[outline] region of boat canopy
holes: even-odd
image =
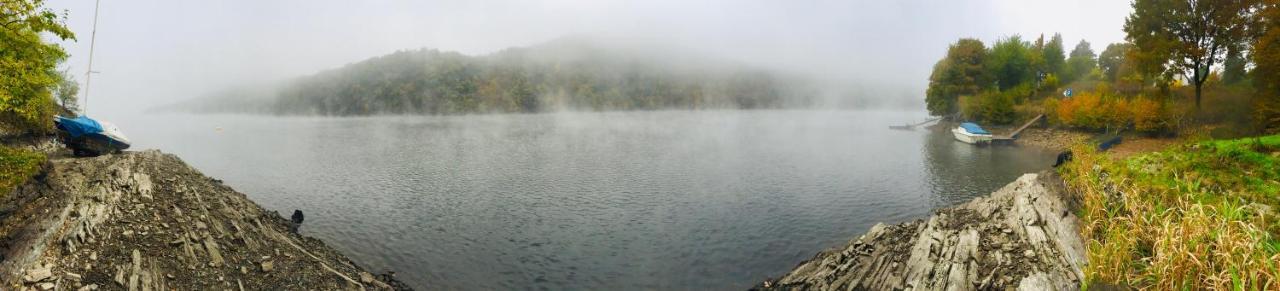
[[[991,133],[985,130],[975,123],[966,122],[959,125],[966,131],[972,134],[980,134],[985,135]]]
[[[75,118],[68,118],[60,116],[56,116],[56,124],[58,128],[64,130],[73,138],[78,138],[83,135],[103,132],[103,128],[101,124],[95,120],[84,116],[80,116]]]

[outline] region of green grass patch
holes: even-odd
[[[46,160],[46,156],[37,152],[21,149],[0,146],[0,197],[7,195],[15,188],[40,171],[40,169]]]
[[[1081,217],[1090,262],[1085,271],[1090,280],[1161,290],[1204,289],[1280,289],[1280,222],[1280,135],[1263,137],[1190,143],[1164,151],[1117,159],[1082,146],[1075,149],[1077,159],[1060,170],[1067,181],[1079,194],[1082,202]]]

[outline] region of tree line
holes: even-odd
[[[650,109],[773,108],[803,102],[815,95],[803,81],[762,69],[717,62],[699,63],[668,54],[622,50],[595,45],[579,40],[563,40],[533,47],[507,49],[490,55],[472,56],[430,49],[399,51],[293,80],[269,92],[265,98],[246,98],[241,95],[254,95],[241,89],[223,92],[196,105],[195,111],[252,111],[282,114],[334,115],[341,116],[385,114],[450,114],[536,112],[562,109],[585,110],[646,110]]]
[[[1043,112],[1062,125],[1085,128],[1168,130],[1190,123],[1222,122],[1260,132],[1280,132],[1280,84],[1280,23],[1280,0],[1181,1],[1163,0],[1136,0],[1123,28],[1126,41],[1108,45],[1098,54],[1083,40],[1068,53],[1063,50],[1061,36],[1056,34],[1046,41],[1043,36],[1033,42],[1016,35],[997,40],[989,46],[976,39],[961,39],[949,46],[946,55],[934,65],[926,93],[927,110],[934,115],[1002,124]],[[1078,101],[1062,95],[1067,87],[1087,98]]]
[[[1061,84],[1074,82],[1081,79],[1092,78],[1102,74],[1098,69],[1098,59],[1090,44],[1083,40],[1076,45],[1069,54],[1065,53],[1062,36],[1056,33],[1046,42],[1043,36],[1033,42],[1026,41],[1021,36],[1015,35],[997,41],[989,49],[981,40],[970,38],[961,39],[948,48],[946,56],[935,64],[926,93],[926,106],[931,114],[944,116],[961,113],[961,97],[975,97],[969,104],[988,104],[977,111],[970,112],[975,118],[1004,123],[1012,121],[1012,104],[1021,101],[1036,92],[1056,89]],[[1009,103],[998,107],[997,103]]]

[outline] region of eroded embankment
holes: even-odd
[[[87,158],[53,158],[46,170],[10,195],[0,199],[0,289],[79,290],[296,290],[391,289],[403,286],[388,275],[371,275],[321,241],[288,232],[288,221],[271,211],[266,210],[219,181],[203,175],[174,156],[156,151],[141,151]]]
[[[876,224],[864,235],[843,246],[819,253],[778,279],[764,281],[756,289],[817,290],[1004,290],[1015,288],[1022,290],[1055,290],[1078,289],[1083,276],[1081,269],[1086,262],[1085,251],[1078,233],[1078,220],[1068,206],[1061,181],[1054,173],[1047,172],[1040,174],[1027,174],[988,196],[976,198],[971,202],[938,210],[931,217],[897,225]]]

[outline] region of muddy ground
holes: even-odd
[[[1070,203],[1060,179],[1050,172],[1027,174],[992,194],[961,205],[937,210],[932,217],[896,225],[877,224],[861,237],[846,244],[818,254],[777,279],[769,279],[757,285],[754,289],[769,290],[1078,290],[1083,277],[1082,268],[1086,262],[1084,247],[1078,233],[1078,221],[1071,210]]]
[[[192,168],[175,156],[157,151],[141,151],[86,158],[76,158],[55,154],[41,174],[0,200],[0,290],[15,290],[375,290],[408,289],[390,274],[376,275],[365,270],[319,240],[290,233],[288,220],[255,204],[244,195]]]
[[[1095,135],[1079,131],[1051,128],[1028,128],[1022,132],[1016,142],[1018,145],[1038,147],[1057,152],[1069,150],[1073,146],[1077,144],[1086,142]]]

